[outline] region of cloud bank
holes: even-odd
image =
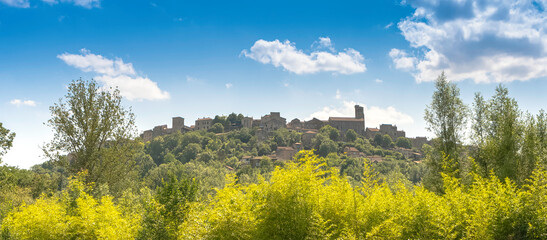
[[[415,13],[398,23],[398,27],[413,50],[413,55],[399,49],[392,49],[389,54],[396,68],[410,72],[417,82],[432,81],[444,70],[450,79],[455,81],[471,79],[478,83],[522,81],[547,76],[547,14],[544,10],[547,6],[547,1],[525,1],[503,0],[486,1],[482,0],[448,0],[442,1],[420,0],[407,0],[402,2],[409,4],[415,8]]]
[[[134,100],[160,100],[167,99],[170,97],[169,93],[160,89],[157,84],[148,78],[147,77],[139,76],[134,69],[132,63],[124,63],[122,59],[118,58],[111,60],[100,55],[92,54],[87,49],[82,49],[80,54],[74,54],[64,53],[56,56],[70,66],[77,68],[85,72],[91,72],[99,75],[94,78],[98,81],[103,83],[106,88],[119,88],[121,95],[131,101]]]
[[[278,40],[268,41],[261,39],[255,42],[253,46],[248,50],[243,50],[241,55],[264,64],[271,64],[276,67],[280,67],[287,71],[297,74],[309,74],[321,72],[329,72],[343,74],[352,74],[366,72],[366,66],[363,62],[365,58],[357,51],[350,48],[346,49],[342,52],[335,53],[330,38],[326,37],[318,39],[318,46],[322,48],[326,48],[330,51],[322,51],[316,50],[308,54],[296,48],[294,43],[287,41],[282,42]]]

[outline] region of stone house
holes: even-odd
[[[195,130],[205,130],[205,131],[209,130],[212,126],[213,125],[212,123],[213,119],[209,118],[200,118],[202,119],[197,119],[195,122]]]
[[[275,131],[276,130],[282,128],[286,128],[286,119],[281,117],[279,112],[272,112],[268,115],[264,115],[266,116],[261,117],[260,124],[260,128],[267,132]]]
[[[357,149],[354,147],[345,147],[344,150],[344,152],[347,156],[357,158],[364,157],[365,155],[365,154],[361,152]]]

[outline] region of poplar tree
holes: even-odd
[[[485,158],[488,159],[490,167],[500,179],[504,179],[508,177],[515,180],[517,176],[518,169],[519,153],[524,128],[521,119],[521,112],[515,99],[509,97],[508,89],[500,84],[496,89],[496,91],[489,103],[488,118],[488,139],[484,148]]]
[[[435,81],[436,90],[433,94],[431,104],[426,107],[424,118],[427,124],[427,129],[436,135],[436,139],[434,142],[434,149],[429,156],[426,162],[429,168],[424,184],[429,185],[431,190],[440,191],[440,186],[442,186],[440,172],[459,177],[461,167],[461,148],[460,146],[466,121],[467,107],[460,98],[460,91],[456,84],[449,82],[443,72]]]

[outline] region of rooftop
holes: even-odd
[[[365,120],[363,119],[358,119],[350,117],[329,117],[329,121],[347,121],[362,122]]]

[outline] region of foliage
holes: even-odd
[[[1,121],[0,124],[0,164],[1,162],[1,158],[7,151],[8,149],[12,147],[12,143],[15,136],[15,134],[14,132],[10,132],[10,130],[3,127]]]
[[[182,180],[178,180],[176,176],[171,176],[169,180],[163,182],[163,186],[159,187],[156,191],[155,198],[150,201],[145,205],[146,211],[143,221],[143,227],[139,234],[139,239],[176,239],[178,226],[185,220],[189,209],[190,203],[196,201],[198,188],[196,181],[193,179],[182,178]]]
[[[69,84],[67,96],[49,108],[53,117],[46,123],[54,130],[54,139],[43,149],[52,160],[58,160],[62,154],[69,154],[69,169],[73,174],[86,169],[89,173],[87,181],[99,184],[107,184],[110,188],[114,188],[127,177],[133,167],[136,141],[130,140],[134,135],[135,130],[133,113],[124,109],[121,102],[122,98],[118,89],[108,91],[102,90],[94,80],[86,81],[80,79]]]
[[[112,201],[112,197],[106,196],[97,200],[87,193],[86,190],[91,190],[84,183],[77,179],[71,181],[69,186],[60,197],[41,197],[34,203],[28,205],[24,204],[7,216],[2,223],[2,231],[3,237],[17,239],[129,239],[134,238],[140,226],[140,217],[136,215],[125,216],[121,213],[119,208]]]
[[[456,84],[449,82],[443,72],[435,81],[436,90],[433,95],[431,104],[426,107],[424,118],[427,124],[427,129],[435,134],[437,138],[433,145],[435,149],[436,154],[429,154],[427,163],[433,172],[444,171],[450,174],[461,171],[463,165],[465,160],[462,156],[461,144],[462,140],[463,132],[465,128],[467,112],[467,107],[460,98],[460,91]],[[452,160],[456,163],[451,168],[445,169],[439,169],[438,166],[442,165],[444,160]],[[433,179],[427,179],[431,182],[437,182],[433,185],[438,185],[440,178],[436,177]],[[429,174],[428,176],[438,176],[438,174]]]
[[[403,148],[410,149],[412,148],[412,144],[410,140],[410,139],[403,137],[398,137],[395,144],[398,147]]]
[[[346,141],[351,142],[352,142],[356,141],[358,136],[356,132],[354,131],[356,130],[350,129],[346,131],[345,136]]]
[[[520,239],[545,237],[545,205],[547,173],[543,170],[536,170],[526,190],[520,189],[510,180],[500,181],[494,174],[487,178],[476,176],[471,187],[466,187],[456,178],[443,174],[445,195],[439,196],[421,187],[406,187],[400,183],[386,184],[378,184],[370,174],[364,174],[363,187],[351,187],[345,179],[341,178],[336,169],[325,167],[325,160],[308,152],[300,156],[298,162],[290,163],[284,168],[279,168],[274,171],[271,180],[249,185],[239,185],[233,176],[228,176],[229,182],[215,197],[211,202],[193,205],[188,220],[183,223],[179,231],[181,239],[354,239],[368,238],[399,239]],[[542,204],[533,204],[534,200]]]
[[[223,133],[224,131],[224,126],[220,123],[214,123],[209,130],[210,132],[217,133]]]

